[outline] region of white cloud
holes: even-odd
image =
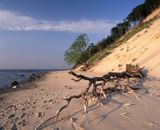
[[[118,21],[100,20],[92,20],[82,19],[78,21],[49,21],[41,19],[37,19],[33,17],[25,15],[23,15],[17,12],[10,11],[4,10],[0,10],[0,30],[20,31],[39,31],[37,30],[49,31],[68,32],[74,32],[81,33],[83,32],[91,34],[95,34],[109,32],[109,31]]]

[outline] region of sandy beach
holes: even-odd
[[[40,128],[44,130],[59,130],[57,129],[66,130],[104,130],[108,129],[115,130],[122,130],[126,129],[133,130],[137,129],[146,130],[160,130],[160,85],[160,80],[150,77],[145,79],[137,84],[138,85],[143,87],[136,93],[139,93],[140,97],[141,98],[137,99],[133,96],[129,94],[117,94],[107,97],[103,102],[104,106],[102,106],[98,103],[90,103],[89,106],[88,111],[85,122],[82,127],[77,126],[81,121],[83,113],[83,103],[81,99],[77,99],[72,102],[71,103],[68,108],[63,111],[60,115],[56,123],[54,118],[52,118],[55,114],[56,110],[58,109],[65,103],[61,98],[73,95],[78,94],[84,90],[88,82],[86,81],[75,82],[72,80],[73,76],[69,75],[67,71],[60,71],[56,72],[51,72],[47,74],[40,80],[31,84],[35,87],[1,94],[0,97],[0,126],[1,130],[17,130],[33,130],[38,127],[42,122],[43,124]],[[102,73],[80,72],[76,72],[86,75],[90,77],[103,75]],[[75,119],[75,124],[71,124],[71,118]]]
[[[160,0],[143,0],[122,1],[114,0],[110,1],[88,0],[59,0],[0,0],[0,130],[160,130]]]

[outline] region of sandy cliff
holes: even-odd
[[[148,74],[156,77],[160,78],[160,74],[158,73],[160,70],[160,19],[158,19],[151,24],[145,29],[141,31],[135,35],[130,39],[126,42],[120,46],[113,50],[112,54],[111,54],[100,61],[88,71],[99,72],[118,71],[122,71],[125,69],[125,65],[128,64],[132,63],[133,64],[137,64],[142,67],[146,67],[145,68],[148,72]],[[158,9],[149,16],[147,17],[145,21],[148,21],[149,19],[154,17],[160,14],[160,9]]]

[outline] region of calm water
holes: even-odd
[[[22,82],[28,78],[33,74],[40,73],[38,72],[42,72],[57,71],[55,70],[15,70],[11,69],[13,70],[9,69],[11,70],[0,70],[0,89],[1,89],[9,87],[12,82],[16,80],[16,81],[21,82]]]

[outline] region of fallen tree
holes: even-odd
[[[107,95],[111,94],[115,92],[131,93],[135,95],[134,96],[138,97],[138,95],[134,92],[134,88],[131,86],[129,82],[130,78],[134,78],[139,79],[145,76],[142,70],[142,69],[137,66],[130,65],[126,65],[126,71],[122,72],[110,72],[100,77],[88,77],[84,75],[78,74],[72,71],[69,72],[69,74],[77,78],[77,79],[72,78],[73,81],[78,82],[82,80],[84,80],[88,81],[88,85],[85,89],[84,91],[79,94],[75,95],[73,95],[67,98],[64,98],[62,99],[66,101],[66,104],[59,109],[54,116],[55,120],[57,120],[60,114],[63,110],[69,106],[70,102],[74,99],[82,98],[84,102],[84,116],[87,112],[87,108],[89,100],[91,100],[95,102],[99,102],[102,105],[101,99],[102,97],[107,98]],[[113,82],[114,86],[112,87],[108,87],[104,88],[107,82]],[[127,79],[127,83],[126,84],[122,86],[120,83],[121,78],[122,79]],[[92,87],[91,91],[89,91],[91,87]]]

